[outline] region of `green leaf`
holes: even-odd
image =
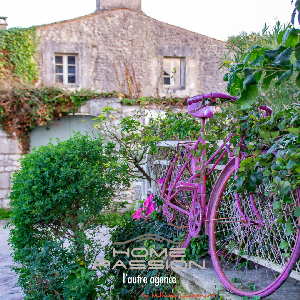
[[[252,67],[259,67],[264,60],[265,59],[265,55],[263,54],[261,55],[254,60],[252,62],[250,65]]]
[[[299,132],[299,128],[287,128],[285,129],[291,133],[295,134],[296,136]]]
[[[296,79],[296,83],[297,87],[299,87],[300,89],[300,74],[299,74]]]
[[[290,170],[291,169],[292,169],[295,164],[295,161],[293,160],[289,160],[289,161],[286,166],[286,169]]]
[[[250,181],[249,179],[246,183],[246,189],[251,192],[254,192],[256,188],[256,182],[252,175],[251,174]]]
[[[269,50],[265,51],[265,55],[268,60],[270,61],[274,61],[274,60],[277,56],[279,52],[277,48],[276,50]]]
[[[291,219],[289,218],[286,223],[286,235],[289,236],[293,233],[293,229],[291,223]]]
[[[285,66],[290,64],[290,57],[292,52],[291,47],[289,47],[286,49],[277,56],[273,62],[273,65],[278,66]]]
[[[280,248],[284,250],[288,248],[289,246],[288,242],[286,241],[282,241],[279,246]]]
[[[280,209],[281,205],[280,201],[275,201],[273,204],[273,208],[276,210]]]
[[[297,207],[294,212],[294,214],[296,217],[300,217],[300,207]]]
[[[223,79],[223,81],[228,81],[229,77],[229,73],[225,73],[227,74],[224,74]]]
[[[299,32],[300,31],[294,28],[290,28],[288,29],[287,29],[283,36],[282,41],[286,46],[286,47],[290,47],[294,48],[299,41],[299,35],[298,37]]]
[[[278,35],[277,39],[277,43],[280,44],[282,43],[283,36],[286,31],[287,30],[281,30]]]
[[[254,73],[254,74],[256,82],[258,83],[260,80],[263,72],[261,71],[257,72]]]
[[[297,60],[300,60],[300,43],[299,43],[294,47],[296,48],[295,52],[295,56]]]
[[[252,74],[248,76],[247,76],[243,82],[243,88],[245,89],[248,87],[246,86],[252,85],[257,83],[255,78],[255,74],[254,73]]]
[[[183,158],[185,162],[189,161],[188,157],[186,156],[183,157]]]
[[[278,126],[278,127],[280,130],[284,130],[286,126],[286,121],[284,120],[280,122]]]
[[[206,138],[207,141],[216,141],[219,140],[215,137],[211,135],[207,135]]]
[[[300,71],[300,60],[297,60],[295,63],[295,69],[298,71]]]
[[[202,173],[202,170],[197,170],[194,172],[198,174]]]
[[[263,84],[262,87],[265,92],[269,87],[270,84],[272,80],[273,79],[277,76],[276,72],[272,71],[267,71],[265,76],[263,80]]]
[[[245,77],[250,76],[254,73],[253,69],[249,68],[245,68],[244,71],[244,75]]]
[[[192,148],[190,151],[190,153],[194,156],[195,156],[195,152]]]
[[[235,150],[235,156],[238,157],[239,155],[240,150],[240,146],[237,146]]]
[[[262,138],[268,141],[271,137],[269,132],[265,132],[261,130],[259,130],[259,133]]]
[[[277,131],[275,132],[271,132],[271,135],[273,139],[277,138],[279,136],[279,132]]]
[[[255,103],[256,98],[258,95],[258,89],[256,85],[250,85],[246,89],[242,91],[241,96],[238,100],[238,102],[240,105],[242,109],[246,109],[250,107]]]
[[[282,82],[289,78],[291,76],[291,72],[293,71],[289,70],[285,72],[279,77],[280,78],[276,81],[278,82]]]

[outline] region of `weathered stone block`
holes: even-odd
[[[6,137],[7,136],[5,132],[4,131],[0,129],[0,137]]]
[[[110,106],[115,109],[120,109],[121,107],[120,101],[118,98],[101,98],[99,99],[93,99],[89,101],[90,109],[90,114],[95,116],[99,116],[102,112],[103,108]],[[112,100],[114,99],[114,101]]]
[[[22,165],[21,164],[19,161],[14,161],[13,164],[15,166],[18,168]]]
[[[0,166],[5,166],[3,167],[8,166],[9,166],[13,165],[13,161],[5,159],[0,161]]]
[[[8,173],[0,173],[0,188],[5,189],[9,189],[10,185],[10,174]]]
[[[9,206],[10,200],[8,199],[4,199],[0,202],[2,202],[1,206],[2,204],[2,208],[7,209],[11,208],[10,204]]]
[[[18,161],[20,159],[21,155],[15,154],[17,155],[8,155],[8,159],[15,161]]]
[[[4,190],[6,189],[2,190],[4,189],[0,189],[0,199],[3,198],[5,198],[5,195],[8,194],[9,194],[9,190]]]
[[[8,138],[2,137],[0,137],[0,153],[9,153],[14,154],[21,153],[20,147],[19,146],[19,142],[15,139]]]
[[[14,166],[7,166],[9,167],[5,167],[5,171],[8,172],[14,171],[18,169],[18,167]]]

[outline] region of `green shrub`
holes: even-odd
[[[7,209],[0,208],[0,220],[4,220],[9,219],[12,212],[11,210],[7,210]]]
[[[145,240],[141,242],[133,241],[124,245],[114,245],[115,242],[124,242],[145,234],[155,234],[173,241],[179,241],[181,236],[177,229],[168,225],[161,212],[153,212],[149,218],[138,221],[131,216],[125,215],[121,224],[110,230],[111,237],[110,242],[105,248],[105,259],[110,262],[110,267],[102,267],[103,276],[102,280],[107,283],[108,287],[106,295],[103,294],[101,299],[142,299],[142,295],[150,295],[153,293],[161,294],[159,293],[168,294],[173,292],[176,284],[170,284],[164,283],[157,285],[150,283],[150,277],[175,277],[177,284],[179,279],[178,275],[170,269],[149,269],[139,270],[129,269],[129,260],[145,260],[147,265],[149,261],[156,259],[161,260],[161,257],[149,256],[142,258],[127,257],[123,254],[116,254],[114,258],[113,251],[125,251],[130,247],[130,254],[133,248],[145,248],[149,251],[150,248],[154,248],[157,253],[161,252],[163,248],[167,248],[178,247],[168,242],[163,242],[152,240]],[[123,272],[129,277],[135,277],[139,276],[148,278],[147,283],[140,283],[136,284],[123,282]],[[123,262],[127,269],[118,266],[114,268],[115,264],[120,260]],[[167,259],[170,264],[170,257],[164,257],[164,266]],[[160,299],[168,299],[164,297]]]
[[[102,224],[97,219],[102,210],[114,209],[112,199],[117,196],[120,185],[124,188],[129,187],[128,164],[121,159],[113,143],[105,144],[102,138],[95,139],[77,134],[73,137],[55,146],[51,143],[32,152],[21,160],[21,169],[15,172],[13,179],[13,187],[10,196],[12,207],[10,241],[13,251],[13,257],[18,266],[14,268],[19,275],[19,283],[25,294],[25,299],[96,299],[100,282],[95,271],[92,266],[96,256],[100,251],[101,241],[97,241],[97,233]]]

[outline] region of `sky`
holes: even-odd
[[[142,10],[149,16],[158,20],[214,38],[225,41],[229,36],[236,35],[243,31],[248,33],[261,31],[265,23],[271,27],[275,25],[276,21],[283,23],[289,23],[294,6],[290,0],[192,0],[142,0]],[[96,8],[96,0],[52,0],[48,1],[42,0],[0,0],[0,16],[7,17],[8,28],[13,27],[27,27],[71,19],[92,13]]]

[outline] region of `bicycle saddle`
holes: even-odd
[[[211,103],[216,102],[216,98],[227,99],[235,101],[237,100],[237,97],[233,97],[233,96],[220,93],[212,93],[208,94],[205,94],[199,95],[192,97],[187,100],[189,114],[195,117],[200,118],[212,118],[216,110],[215,106],[212,106]],[[198,102],[202,102],[201,104]],[[204,104],[203,102],[204,99]]]

